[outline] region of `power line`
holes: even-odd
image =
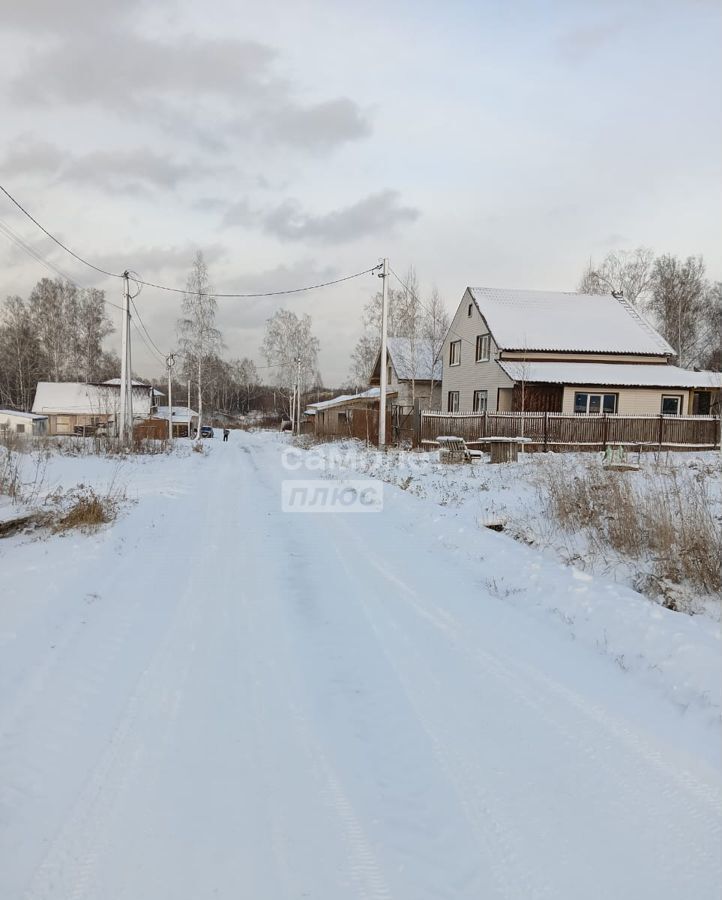
[[[162,360],[165,361],[166,355],[158,346],[153,339],[148,331],[132,298],[130,301],[137,318],[150,343]]]
[[[0,185],[0,189],[17,208],[41,230],[47,236],[70,255],[80,262],[99,273],[107,276],[121,278],[123,277],[121,273],[113,273],[94,265],[73,251],[51,233],[36,219],[6,190],[4,186]]]
[[[133,317],[131,317],[130,321],[132,325],[142,342],[154,358],[164,363],[165,365],[165,357],[157,353],[145,337],[134,321]]]
[[[251,299],[294,294],[330,286],[354,279],[373,272],[380,268],[380,264],[362,271],[321,283],[297,288],[283,290],[251,293],[212,293],[215,298],[230,298]],[[123,278],[125,273],[114,273],[93,264],[69,248],[44,227],[41,223],[10,194],[4,186],[0,185],[0,189],[15,206],[47,236],[70,255],[78,261],[99,273],[110,277]],[[184,294],[203,295],[207,292],[198,292],[145,281],[138,278],[133,278],[137,284],[170,292]]]
[[[331,286],[354,279],[373,272],[379,269],[381,263],[365,270],[325,282],[297,288],[273,291],[252,293],[225,293],[190,291],[186,289],[171,287],[137,279],[133,279],[138,284],[157,289],[176,293],[203,296],[207,295],[216,298],[232,298],[249,299],[294,294]]]
[[[7,238],[17,246],[43,265],[51,272],[72,284],[79,290],[87,290],[88,288],[80,284],[63,270],[49,260],[44,257],[37,251],[23,240],[8,224],[0,219],[0,231],[4,233]],[[120,310],[124,309],[119,305],[108,300],[104,295],[104,302]]]
[[[426,305],[396,273],[389,265],[389,270],[401,285],[419,304],[423,308],[429,313],[433,314],[432,310]],[[476,347],[475,342],[471,341],[456,331],[449,325],[448,331],[452,333],[462,341],[466,342],[471,346]]]

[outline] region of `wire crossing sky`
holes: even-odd
[[[515,288],[574,290],[584,264],[613,250],[648,246],[656,252],[705,256],[709,277],[721,279],[719,190],[722,154],[718,36],[722,19],[719,3],[697,0],[467,2],[303,3],[275,0],[245,9],[228,0],[210,0],[201,8],[184,0],[81,0],[2,2],[0,71],[3,111],[0,170],[7,189],[53,237],[94,266],[94,272],[66,253],[1,195],[0,216],[8,230],[0,243],[4,293],[27,295],[38,279],[59,268],[84,286],[103,287],[110,303],[120,304],[124,266],[141,273],[147,289],[135,300],[152,341],[163,349],[173,343],[179,298],[196,248],[203,248],[216,295],[244,294],[249,302],[220,305],[219,320],[229,356],[259,356],[265,320],[284,305],[312,316],[321,345],[320,369],[327,384],[341,384],[360,328],[360,311],[379,284],[371,267],[385,255],[401,278],[414,263],[424,301],[435,284],[451,311],[468,284]],[[151,347],[138,347],[137,366],[150,377],[162,370]],[[290,297],[276,292],[316,285],[327,286]]]

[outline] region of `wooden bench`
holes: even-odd
[[[476,459],[482,458],[483,455],[481,451],[470,450],[463,438],[454,436],[438,436],[436,442],[440,446],[439,457],[441,463],[448,464],[469,463]]]

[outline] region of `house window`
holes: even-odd
[[[344,425],[348,424],[349,420],[348,412],[338,412],[338,425]]]
[[[664,415],[680,415],[682,407],[682,395],[663,395],[661,399],[661,413]]]
[[[21,434],[25,433],[25,425],[23,424],[18,424],[20,423],[16,424],[16,433]]]
[[[461,340],[460,340],[450,342],[449,351],[449,364],[452,366],[460,364],[461,358]]]
[[[475,390],[473,396],[473,412],[485,413],[487,409],[487,390]]]
[[[574,396],[574,414],[613,414],[617,412],[618,395],[610,393],[603,394],[599,393],[576,392]]]
[[[476,362],[484,361],[488,361],[490,357],[490,336],[488,333],[476,336]]]
[[[458,412],[459,408],[459,391],[449,391],[448,393],[447,412]]]
[[[471,303],[469,304],[468,305],[467,316],[470,317],[472,316],[473,304]]]

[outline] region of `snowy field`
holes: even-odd
[[[81,483],[121,497],[118,519],[94,532],[34,533],[0,539],[0,897],[15,900],[156,900],[320,898],[626,900],[718,897],[720,873],[720,627],[708,600],[692,615],[669,611],[629,587],[634,574],[621,560],[586,558],[584,548],[545,529],[538,463],[442,470],[430,454],[418,462],[361,453],[350,443],[298,450],[281,434],[232,432],[230,442],[207,441],[207,453],[118,459],[59,456],[21,460],[30,504]],[[371,514],[282,512],[283,482],[360,477],[383,486],[383,510]],[[21,508],[0,500],[0,522]],[[689,472],[713,464],[701,456]]]

